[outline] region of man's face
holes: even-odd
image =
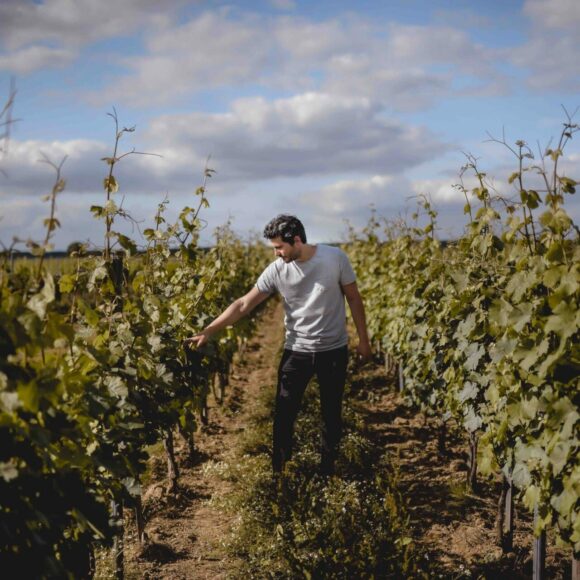
[[[275,256],[282,258],[284,262],[288,263],[293,261],[301,255],[295,241],[295,245],[291,245],[289,242],[284,242],[281,238],[277,237],[270,240],[270,242],[274,250]],[[299,239],[298,236],[295,237]]]

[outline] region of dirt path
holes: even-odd
[[[181,468],[180,491],[176,498],[165,494],[165,466],[163,453],[156,454],[150,461],[154,480],[144,492],[144,510],[147,521],[146,531],[150,544],[143,550],[134,539],[134,526],[128,525],[127,578],[163,580],[217,579],[230,577],[236,570],[237,562],[226,556],[219,543],[228,534],[233,518],[212,505],[212,499],[222,498],[229,493],[229,483],[215,474],[208,466],[228,459],[255,408],[255,402],[261,389],[273,389],[278,355],[283,339],[283,310],[280,302],[272,300],[261,313],[256,334],[248,343],[244,358],[234,363],[224,406],[218,406],[210,395],[209,404],[209,423],[197,437],[196,442],[199,459],[193,466]],[[185,449],[178,447],[178,459],[182,467]]]

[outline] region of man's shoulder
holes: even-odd
[[[339,247],[326,244],[318,244],[319,249],[321,249],[323,254],[330,256],[337,257],[341,257],[346,255],[344,251]]]
[[[279,274],[281,269],[285,264],[282,258],[277,258],[266,266],[263,272],[264,273],[275,274]]]
[[[318,248],[322,250],[323,252],[327,252],[334,253],[341,252],[342,250],[336,246],[335,246],[328,244],[318,244]]]

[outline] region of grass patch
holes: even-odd
[[[318,388],[315,383],[308,388],[296,427],[294,456],[282,478],[272,477],[270,455],[273,399],[272,393],[263,396],[259,410],[246,429],[235,460],[215,467],[221,476],[233,482],[236,491],[221,501],[221,507],[237,516],[231,537],[224,540],[225,549],[245,563],[239,577],[268,578],[386,578],[421,577],[415,566],[415,549],[411,539],[403,500],[397,488],[397,470],[365,434],[362,422],[349,403],[347,395],[344,407],[345,430],[335,476],[328,478],[318,475],[320,419]]]

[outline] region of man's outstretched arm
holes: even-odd
[[[234,324],[243,317],[247,315],[258,305],[271,295],[261,292],[254,286],[247,294],[231,303],[225,310],[202,331],[198,334],[185,340],[185,343],[197,347],[199,347],[206,343],[211,336],[226,327]]]
[[[356,282],[341,286],[349,306],[359,339],[359,343],[357,347],[357,351],[361,357],[363,362],[370,360],[372,352],[368,335],[364,305],[356,283]]]

